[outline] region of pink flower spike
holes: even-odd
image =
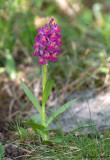
[[[38,51],[36,49],[32,55],[35,56],[39,55],[38,54]]]
[[[35,46],[34,44],[33,47],[35,49],[37,49],[39,47],[39,43],[36,42]]]
[[[58,46],[62,45],[62,43],[60,39],[58,39],[57,42]]]
[[[46,53],[45,55],[45,59],[46,61],[51,60],[51,55],[48,54],[50,53]]]
[[[46,23],[45,26],[46,30],[48,27],[48,25]]]
[[[53,28],[54,25],[52,24],[54,20],[53,18],[52,18],[49,23],[50,28]]]
[[[36,45],[35,43],[33,46],[33,47],[35,50],[33,54],[33,56],[38,56],[39,60],[38,65],[42,65],[49,64],[46,62],[51,61],[57,61],[57,57],[59,53],[61,53],[60,49],[59,48],[60,45],[62,45],[61,39],[62,35],[58,33],[62,30],[57,26],[59,25],[54,23],[54,19],[52,18],[49,23],[49,25],[46,24],[45,27],[39,28],[38,29],[38,33],[35,38]]]
[[[54,25],[54,30],[57,32],[61,32],[61,30],[57,24]]]
[[[55,39],[55,41],[59,38],[56,36],[59,36],[55,34],[57,33],[53,32],[50,38],[50,39],[54,41]]]
[[[39,65],[43,65],[47,64],[45,60],[42,58],[43,59],[39,59],[38,65],[41,66]]]
[[[47,38],[50,33],[51,35],[51,30],[49,29],[45,29],[45,35]]]
[[[52,43],[48,45],[48,50],[51,51],[55,48],[54,46],[54,42],[52,42]]]
[[[57,59],[56,54],[52,54],[51,59],[51,61],[57,61]]]
[[[45,36],[43,36],[40,41],[41,44],[47,44],[47,40],[46,40]]]

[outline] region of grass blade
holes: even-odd
[[[91,123],[89,124],[80,126],[67,134],[66,137],[70,137],[68,136],[72,135],[79,130],[83,128],[91,127],[95,127],[97,125],[92,123]]]
[[[3,146],[0,142],[0,160],[4,160],[4,155],[5,151]]]

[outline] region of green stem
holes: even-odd
[[[47,78],[47,65],[43,65],[42,72],[43,84],[43,92],[46,84]]]
[[[42,69],[42,73],[43,85],[43,93],[44,91],[47,79],[47,65],[43,65]],[[42,124],[45,128],[46,124],[45,113],[45,106],[46,105],[42,104]],[[46,133],[44,133],[44,139],[45,141],[48,140],[48,137]]]

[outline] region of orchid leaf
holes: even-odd
[[[42,124],[42,119],[40,114],[38,114],[40,113],[36,114],[32,116],[31,115],[31,120],[35,121],[33,122],[40,125]]]
[[[45,127],[39,124],[33,123],[35,122],[31,120],[29,121],[23,121],[24,125],[27,126],[31,126],[33,128],[40,129],[38,130],[44,131]]]
[[[44,105],[44,107],[47,100],[53,85],[54,81],[55,80],[48,80],[46,83],[43,94],[42,101],[42,105]]]
[[[40,114],[38,113],[36,114],[32,116],[31,115],[31,120],[35,121],[34,122],[34,123],[39,124],[41,125],[42,123],[42,119]],[[45,112],[45,122],[47,122],[47,114]]]
[[[73,103],[74,102],[78,99],[77,98],[75,99],[70,101],[65,104],[55,111],[48,120],[46,126],[46,127],[55,119],[62,113],[70,107]]]
[[[43,140],[45,140],[44,137],[45,134],[49,139],[49,132],[44,130],[46,128],[44,126],[36,123],[31,119],[30,121],[23,121],[24,125],[27,126],[31,126],[36,134],[38,134],[39,133]]]
[[[33,104],[36,108],[41,115],[41,113],[42,111],[40,106],[36,98],[32,93],[28,87],[23,83],[22,79],[20,79],[22,87],[24,90],[24,91],[28,97],[29,99]]]
[[[62,137],[51,137],[49,141],[55,143],[60,143],[64,142],[65,139]]]

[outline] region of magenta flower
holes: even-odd
[[[38,65],[42,65],[49,64],[46,62],[51,61],[57,61],[57,55],[61,53],[60,49],[59,48],[60,45],[62,45],[61,39],[59,39],[63,36],[57,32],[61,32],[61,30],[57,24],[53,23],[54,21],[54,19],[52,18],[49,23],[49,29],[47,24],[46,23],[45,27],[39,28],[38,31],[39,32],[35,38],[35,39],[36,44],[33,45],[33,47],[35,50],[33,54],[33,56],[38,56],[39,60]]]

